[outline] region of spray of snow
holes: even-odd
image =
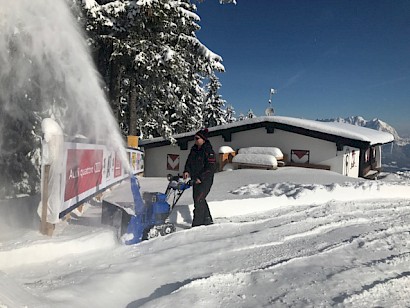
[[[24,117],[24,108],[20,98],[26,93],[26,104],[36,104],[38,112],[47,113],[49,117],[54,118],[62,128],[65,135],[72,136],[82,135],[93,141],[106,144],[118,150],[123,149],[123,142],[116,122],[101,88],[101,84],[84,40],[69,9],[64,0],[55,0],[50,6],[50,1],[44,0],[20,0],[18,1],[1,1],[0,24],[1,29],[0,36],[0,81],[0,100],[7,105],[5,110],[15,117]],[[121,151],[122,157],[125,162],[125,151]],[[37,93],[34,97],[29,97],[33,93]],[[26,108],[32,112],[33,108]]]

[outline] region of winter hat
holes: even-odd
[[[204,129],[202,129],[198,131],[195,135],[199,136],[200,137],[204,140],[208,140],[208,129],[206,128]]]

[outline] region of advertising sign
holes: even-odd
[[[64,201],[66,201],[89,190],[101,185],[102,181],[103,150],[96,150],[68,149],[67,152],[66,175],[66,180],[64,197]]]
[[[59,211],[61,215],[70,211],[80,204],[87,198],[128,177],[130,173],[134,174],[143,172],[144,168],[143,159],[143,152],[135,149],[126,149],[128,161],[121,161],[119,153],[114,150],[109,149],[103,145],[72,143],[66,142],[64,146],[65,157],[64,158],[65,170],[61,179],[62,195],[62,205]]]
[[[136,150],[132,149],[128,149],[127,152],[128,152],[130,156],[129,160],[131,169],[134,174],[141,173],[144,171],[144,165],[143,152]]]

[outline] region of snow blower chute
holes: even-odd
[[[150,239],[162,235],[166,235],[176,231],[175,225],[169,222],[169,216],[172,210],[182,195],[184,191],[190,187],[190,182],[186,182],[179,176],[167,175],[168,183],[165,193],[157,192],[145,192],[141,195],[138,182],[135,176],[130,176],[131,188],[134,202],[130,204],[130,202],[118,202],[112,203],[104,200],[102,206],[102,223],[114,226],[118,230],[118,235],[125,244],[129,245],[138,243],[143,240]],[[172,196],[172,203],[169,202]]]

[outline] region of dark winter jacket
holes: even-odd
[[[199,148],[195,144],[191,149],[190,153],[186,162],[184,172],[188,172],[190,175],[192,180],[200,179],[202,183],[203,182],[212,182],[215,170],[216,162],[215,154],[213,150],[212,146],[208,140]]]

